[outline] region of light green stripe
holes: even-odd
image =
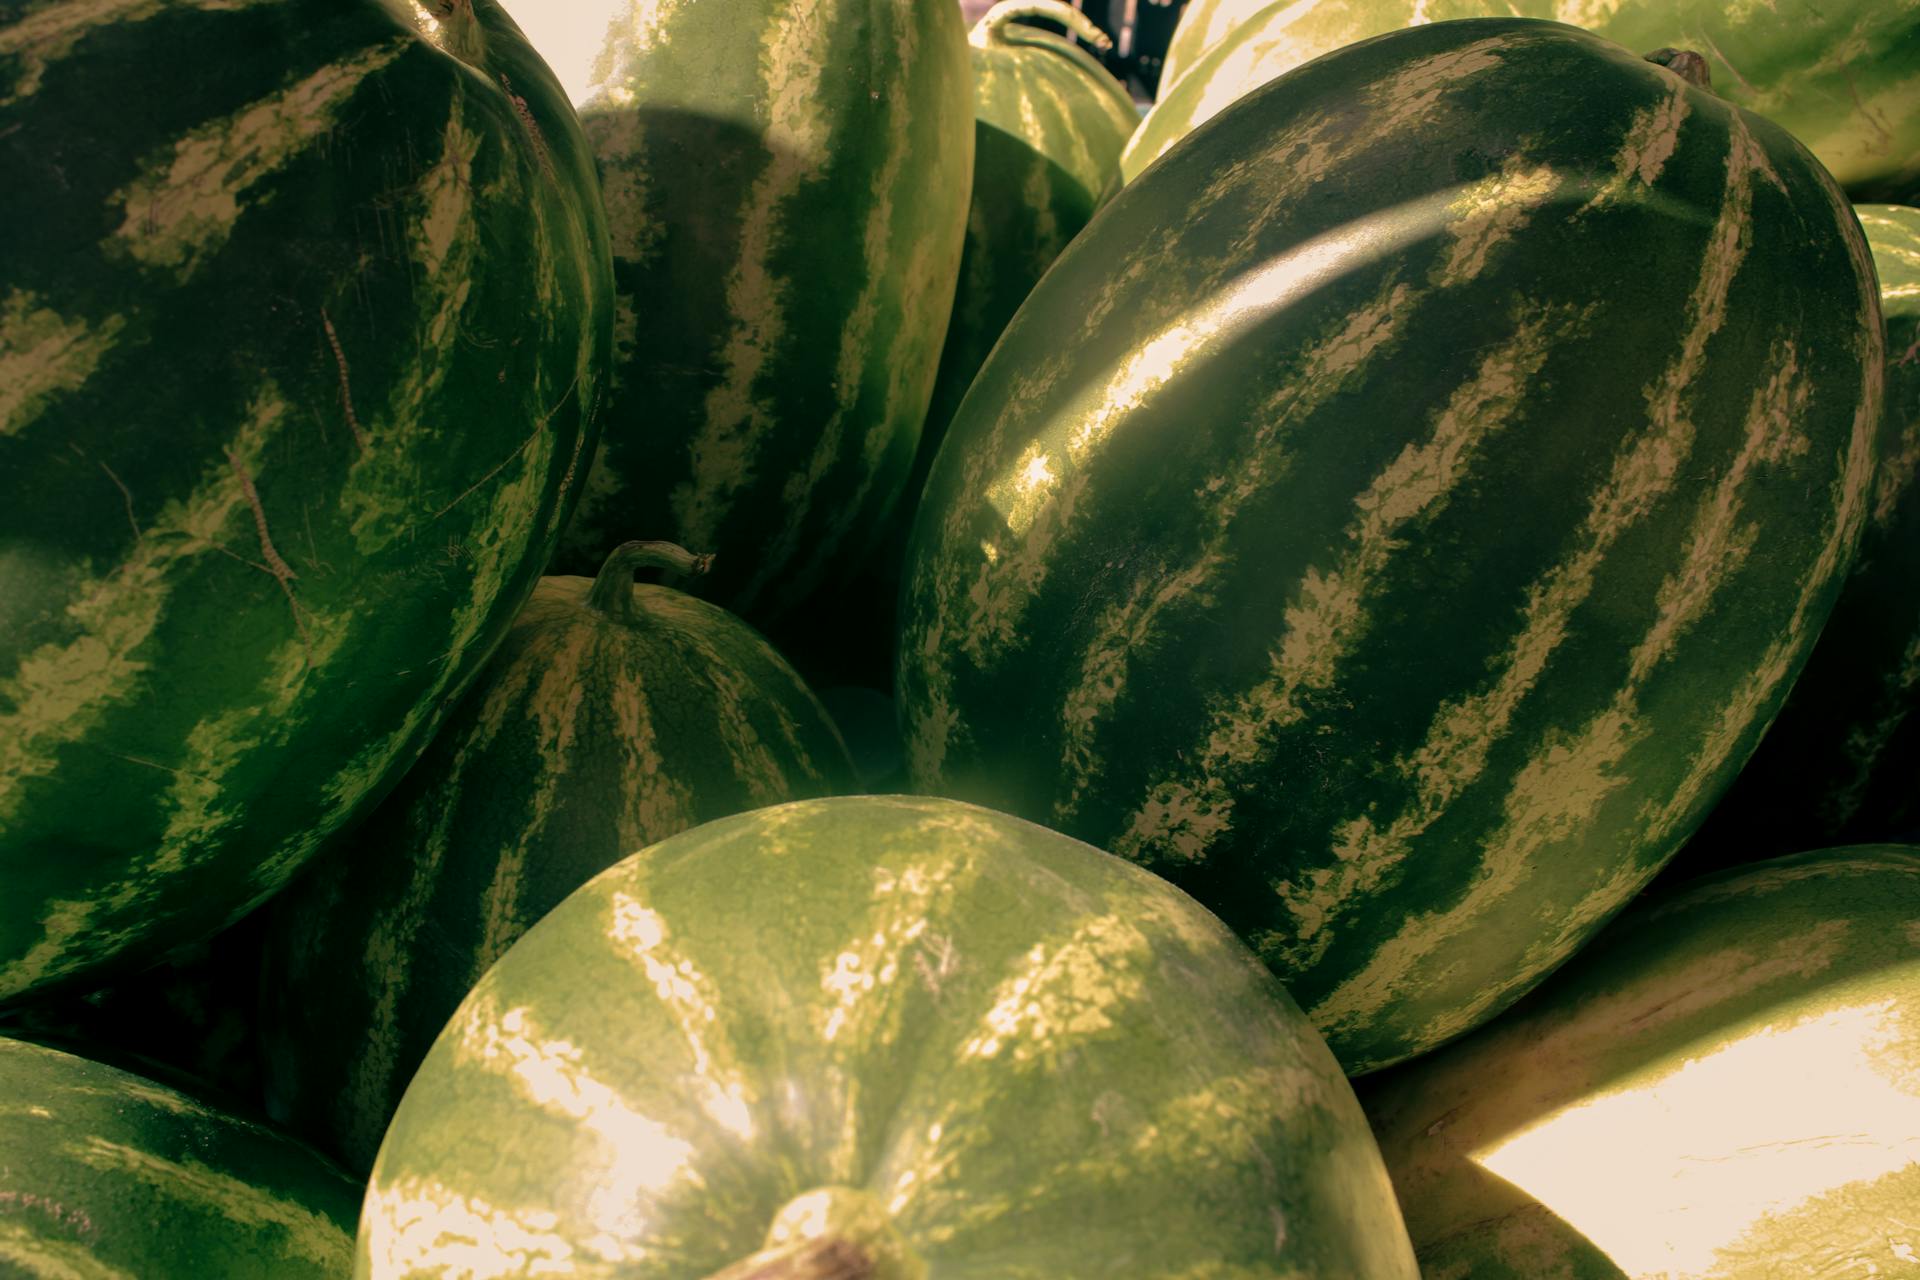
[[[82,1162],[105,1173],[131,1175],[194,1212],[213,1215],[234,1226],[250,1229],[271,1228],[281,1242],[278,1251],[283,1257],[304,1259],[326,1267],[345,1268],[352,1253],[353,1237],[329,1219],[291,1200],[279,1198],[252,1184],[193,1161],[173,1162],[146,1151],[93,1136],[72,1151]]]
[[[38,1280],[151,1280],[113,1266],[96,1257],[85,1244],[39,1235],[27,1222],[16,1218],[0,1217],[0,1263],[20,1268],[20,1275]]]

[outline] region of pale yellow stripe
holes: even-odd
[[[925,242],[900,244],[894,226],[895,204],[913,137],[905,125],[914,110],[908,94],[911,79],[904,72],[888,78],[884,108],[875,109],[897,126],[887,132],[888,148],[871,180],[860,251],[864,283],[840,329],[840,343],[832,385],[836,407],[823,425],[805,467],[788,476],[779,503],[784,516],[771,543],[758,549],[759,567],[745,590],[750,596],[784,575],[792,579],[784,589],[792,597],[814,581],[827,551],[840,545],[863,506],[894,433],[902,425],[894,394],[884,398],[878,420],[860,424],[851,417],[863,394],[877,378],[897,394],[903,383],[902,352],[891,351],[891,367],[874,368],[874,336],[882,301],[907,257],[925,256],[930,248]],[[813,532],[805,563],[796,563],[812,506],[823,480],[839,463],[850,427],[864,427],[863,460],[852,494],[841,497],[826,530]],[[894,45],[888,65],[911,69],[918,55],[917,24],[904,9],[893,13]],[[907,323],[917,313],[903,308]]]
[[[433,1277],[439,1280],[497,1280],[530,1275],[580,1275],[582,1263],[558,1213],[549,1208],[498,1206],[430,1177],[413,1176],[371,1187],[362,1208],[361,1250],[371,1263],[371,1275],[381,1277]]]
[[[741,1141],[751,1141],[757,1132],[752,1109],[755,1100],[751,1075],[734,1056],[720,1024],[721,998],[710,979],[688,958],[669,946],[666,922],[635,895],[616,889],[609,899],[607,937],[626,960],[640,968],[691,1055],[693,1079],[683,1081],[686,1089],[699,1091],[701,1107],[712,1122]]]
[[[759,59],[767,99],[765,129],[770,157],[748,197],[733,266],[726,283],[726,305],[733,322],[718,363],[726,374],[707,396],[699,429],[688,446],[690,478],[677,486],[669,498],[676,528],[688,546],[714,546],[735,494],[750,481],[752,459],[763,436],[781,420],[778,404],[754,390],[769,356],[786,338],[785,293],[791,283],[773,272],[772,257],[786,228],[786,204],[803,185],[817,177],[830,154],[831,120],[822,107],[829,96],[825,85],[834,71],[825,63],[817,12],[807,3],[792,3],[768,26]]]
[[[1286,632],[1271,655],[1271,674],[1215,712],[1206,742],[1180,776],[1157,783],[1111,850],[1142,861],[1166,853],[1193,858],[1232,823],[1232,776],[1259,759],[1267,734],[1303,718],[1302,695],[1331,683],[1339,662],[1367,632],[1364,598],[1396,558],[1405,524],[1447,502],[1485,440],[1516,421],[1524,407],[1526,381],[1542,366],[1554,345],[1581,319],[1538,306],[1520,315],[1513,336],[1486,355],[1434,419],[1432,434],[1424,442],[1408,444],[1355,501],[1356,517],[1342,540],[1348,548],[1329,569],[1311,568],[1286,611]]]
[[[0,305],[0,436],[17,433],[32,423],[59,395],[79,390],[114,346],[126,322],[119,316],[109,316],[95,326],[79,318],[62,317],[33,294],[13,288]]]
[[[692,1167],[696,1148],[660,1121],[636,1109],[618,1089],[599,1078],[586,1064],[583,1051],[573,1042],[546,1034],[534,1012],[527,1006],[498,1007],[493,993],[484,987],[470,997],[453,1025],[452,1069],[456,1072],[479,1069],[507,1080],[520,1101],[553,1118],[570,1122],[579,1138],[571,1147],[572,1175],[587,1192],[570,1210],[581,1217],[570,1233],[576,1246],[608,1262],[639,1262],[648,1255],[641,1241],[649,1225],[649,1206],[657,1195],[698,1176]]]
[[[223,244],[243,212],[242,197],[250,188],[326,137],[338,124],[338,112],[368,79],[415,47],[413,39],[405,36],[328,65],[228,118],[199,127],[175,143],[170,158],[113,197],[127,212],[117,236],[123,248],[144,264],[171,269],[183,280]]]

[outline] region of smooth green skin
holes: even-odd
[[[507,952],[449,1023],[410,1086],[382,1147],[363,1209],[356,1276],[454,1276],[460,1263],[433,1250],[459,1235],[484,1242],[475,1270],[504,1278],[564,1265],[574,1277],[697,1280],[758,1249],[784,1206],[819,1188],[874,1210],[900,1264],[881,1273],[1007,1280],[1368,1280],[1413,1277],[1413,1263],[1371,1139],[1339,1068],[1280,987],[1207,913],[1160,880],[1065,837],[1000,814],[948,801],[900,796],[800,801],[706,824],[628,858],[573,894]]]
[[[0,33],[0,168],[9,178],[0,218],[0,694],[0,1002],[58,982],[99,981],[217,928],[278,888],[317,847],[371,804],[411,760],[535,585],[592,446],[611,338],[610,257],[592,169],[577,123],[550,74],[492,0],[450,6],[434,44],[396,1],[256,0],[230,5],[12,5]]]
[[[613,236],[619,315],[614,387],[603,446],[554,565],[557,572],[592,574],[612,545],[630,538],[665,538],[717,558],[695,590],[764,627],[863,557],[907,483],[958,276],[973,147],[967,47],[956,5],[942,0],[564,0],[585,31],[605,34],[587,69],[568,76],[600,169]]]
[[[273,1131],[219,1111],[170,1088],[53,1048],[0,1037],[0,1272],[10,1276],[97,1280],[337,1280],[350,1266],[355,1208],[362,1188],[309,1149]]]
[[[946,426],[992,346],[1035,283],[1119,183],[1119,155],[1140,118],[1124,88],[1097,61],[1072,42],[1037,29],[1010,22],[987,33],[977,26],[971,49],[974,79],[975,162],[966,238],[951,321],[908,496],[916,499]],[[900,524],[903,538],[911,519]]]
[[[1875,259],[1887,332],[1888,384],[1880,471],[1876,479],[1872,515],[1852,571],[1808,664],[1759,749],[1675,865],[1674,872],[1697,871],[1808,848],[1905,836],[1920,825],[1914,782],[1920,774],[1920,726],[1913,714],[1920,697],[1920,598],[1912,589],[1920,574],[1920,487],[1913,484],[1920,461],[1920,209],[1871,204],[1855,206]]]
[[[1119,184],[1119,153],[1140,118],[1124,88],[1090,55],[1070,41],[1015,21],[987,29],[984,18],[971,35],[975,116],[973,184],[958,285],[930,406],[910,476],[860,575],[828,606],[783,628],[780,642],[801,662],[878,689],[890,686],[896,604],[905,552],[920,495],[949,421],[1000,333],[1045,270]]]
[[[852,791],[852,766],[828,714],[784,660],[743,622],[668,585],[634,584],[629,612],[619,616],[590,604],[588,578],[547,577],[417,766],[341,850],[274,902],[263,970],[263,1042],[269,1115],[360,1173],[368,1169],[409,1078],[462,998],[510,944],[576,888],[630,852],[706,821],[776,802]]]
[[[1920,197],[1920,0],[1496,0],[1308,0],[1304,6],[1288,0],[1189,0],[1169,45],[1162,73],[1160,100],[1192,96],[1196,88],[1180,83],[1224,64],[1211,54],[1226,43],[1245,39],[1272,43],[1257,79],[1240,85],[1242,90],[1344,45],[1421,21],[1508,15],[1552,19],[1583,27],[1641,54],[1668,46],[1692,49],[1707,57],[1714,90],[1729,101],[1773,120],[1806,144],[1856,200],[1913,202]],[[1155,126],[1167,132],[1156,152],[1178,138],[1172,127]]]
[[[913,788],[1014,811],[1149,867],[1195,894],[1271,963],[1352,1073],[1389,1065],[1490,1018],[1560,962],[1644,885],[1702,818],[1776,710],[1831,605],[1866,519],[1884,372],[1881,325],[1866,244],[1832,181],[1792,139],[1621,48],[1555,23],[1485,20],[1421,27],[1354,46],[1268,85],[1208,122],[1106,205],[1027,299],[974,383],[932,471],[909,558],[896,677]],[[1640,139],[1681,106],[1688,111],[1651,188],[1632,177],[1659,148]]]
[[[1897,1155],[1920,1141],[1913,1108],[1886,1104],[1873,1122],[1837,1135],[1822,1105],[1846,1106],[1845,1093],[1880,1087],[1920,1104],[1920,850],[1910,846],[1859,846],[1790,856],[1698,880],[1624,914],[1549,983],[1480,1033],[1362,1085],[1362,1099],[1383,1148],[1427,1280],[1752,1280],[1775,1277],[1905,1274],[1920,1240],[1910,1209],[1920,1191],[1920,1168]],[[1688,1127],[1693,1117],[1678,1115],[1662,1128],[1684,1132],[1697,1145],[1673,1144],[1677,1161],[1589,1151],[1570,1139],[1534,1154],[1566,1169],[1587,1165],[1641,1193],[1652,1187],[1661,1212],[1646,1214],[1629,1240],[1592,1240],[1528,1191],[1481,1168],[1472,1154],[1581,1107],[1608,1107],[1610,1097],[1684,1088],[1687,1072],[1729,1076],[1712,1059],[1730,1049],[1743,1058],[1737,1098],[1750,1101],[1750,1132]],[[1714,1181],[1716,1168],[1744,1160],[1781,1201],[1776,1211],[1726,1239],[1707,1264],[1637,1269],[1631,1257],[1669,1248],[1697,1261],[1688,1206],[1710,1221],[1726,1208]],[[1796,1153],[1849,1149],[1887,1153],[1870,1175],[1822,1180],[1823,1194],[1797,1204]],[[1825,1018],[1848,1023],[1864,1009],[1880,1019],[1869,1051],[1781,1052]],[[1780,1121],[1806,1111],[1804,1132]]]

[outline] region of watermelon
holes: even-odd
[[[1357,40],[1418,23],[1470,17],[1525,16],[1579,25],[1638,52],[1681,46],[1704,54],[1716,91],[1736,105],[1772,119],[1805,143],[1858,200],[1920,200],[1920,0],[1765,0],[1764,4],[1721,0],[1293,0],[1270,5],[1261,0],[1189,0],[1170,42],[1162,73],[1162,99],[1190,75],[1216,75],[1245,58],[1245,53],[1217,61],[1208,53],[1236,38],[1240,26],[1260,25],[1264,79]],[[1229,90],[1224,81],[1204,91],[1211,97]],[[1240,92],[1261,82],[1248,79]]]
[[[925,425],[903,493],[852,577],[800,615],[773,623],[775,641],[821,687],[890,688],[900,571],[918,497],[949,419],[1003,327],[1047,266],[1118,184],[1118,157],[1139,116],[1124,88],[1077,45],[1019,20],[1045,17],[1098,46],[1109,38],[1081,12],[1055,0],[1002,0],[977,21],[970,36],[974,89],[974,153],[973,182],[957,290]]]
[[[1119,183],[1119,154],[1141,118],[1126,90],[1093,58],[1072,42],[1019,21],[1036,17],[1060,23],[1072,34],[1104,49],[1111,40],[1080,11],[1056,0],[1000,0],[973,26],[970,36],[974,90],[974,168],[966,234],[955,301],[909,496],[916,498],[944,428],[1000,332],[1041,275]]]
[[[1560,23],[1494,19],[1425,25],[1348,47],[1266,85],[1201,126],[1105,206],[1034,290],[981,371],[935,463],[909,555],[897,680],[914,787],[1003,808],[1139,862],[1189,890],[1257,949],[1355,1074],[1421,1052],[1495,1014],[1562,960],[1639,889],[1697,825],[1778,707],[1830,608],[1867,517],[1883,391],[1883,334],[1871,261],[1856,220],[1828,174],[1788,134],[1620,47]]]
[[[413,771],[342,849],[268,908],[265,1033],[268,1109],[273,1118],[364,1173],[412,1071],[468,990],[516,939],[579,885],[633,850],[710,819],[778,802],[851,790],[852,766],[828,714],[788,665],[754,632],[722,609],[668,586],[633,583],[636,567],[691,571],[697,560],[672,544],[632,543],[615,550],[596,579],[545,577],[490,662]]]
[[[1161,880],[1052,831],[951,800],[898,796],[799,801],[708,823],[627,858],[574,893],[511,948],[460,1006],[409,1086],[381,1149],[361,1212],[357,1277],[572,1275],[865,1278],[976,1275],[1003,1280],[1091,1280],[1114,1276],[1412,1280],[1416,1272],[1370,1133],[1334,1060],[1273,978],[1210,916]]]
[[[952,0],[549,0],[531,31],[573,93],[602,178],[614,249],[617,348],[606,436],[554,565],[557,572],[590,575],[617,542],[657,536],[716,555],[696,590],[761,625],[792,609],[866,552],[886,511],[902,493],[918,440],[957,278],[973,149],[965,35]]]
[[[577,124],[550,74],[494,0],[449,0],[411,14],[385,0],[81,4],[11,3],[0,28],[0,579],[0,1002],[55,984],[99,980],[217,928],[266,896],[390,784],[501,635],[551,553],[593,440],[611,338],[611,266],[594,176]]]
[[[1855,206],[1877,267],[1888,340],[1888,395],[1879,468],[1862,548],[1827,626],[1772,729],[1673,870],[1697,870],[1825,845],[1900,837],[1919,828],[1920,726],[1913,713],[1920,704],[1920,600],[1912,586],[1920,577],[1920,488],[1913,483],[1920,463],[1920,210],[1899,206]]]
[[[1524,1004],[1461,1043],[1368,1082],[1363,1099],[1380,1139],[1427,1280],[1750,1280],[1757,1277],[1911,1276],[1920,1256],[1920,1074],[1920,847],[1859,846],[1790,856],[1700,880],[1628,912]]]
[[[126,1280],[191,1276],[198,1280],[335,1280],[351,1266],[355,1209],[362,1188],[308,1149],[258,1124],[227,1114],[177,1090],[48,1046],[0,1037],[0,1274],[55,1280]]]

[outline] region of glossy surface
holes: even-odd
[[[1265,86],[1198,129],[1108,204],[1036,287],[982,370],[934,466],[908,566],[898,678],[913,786],[1014,811],[1153,868],[1215,910],[1271,964],[1352,1072],[1385,1065],[1463,1032],[1514,1000],[1626,903],[1686,838],[1757,740],[1826,617],[1867,518],[1883,387],[1883,336],[1867,247],[1841,194],[1791,138],[1618,47],[1559,24],[1488,20],[1427,26],[1357,45]]]
[[[335,1280],[350,1267],[355,1206],[361,1188],[304,1147],[260,1126],[222,1113],[174,1090],[51,1048],[0,1037],[0,1274],[55,1280],[156,1280],[189,1276],[215,1280]]]
[[[570,85],[598,162],[614,244],[618,349],[606,437],[554,568],[589,575],[617,542],[662,537],[717,559],[697,590],[760,626],[789,610],[863,554],[907,481],[949,315],[961,250],[972,150],[969,68],[958,8],[950,0],[543,0],[542,30],[554,33],[555,66]]]
[[[9,4],[0,33],[0,527],[0,998],[134,964],[216,928],[268,894],[402,771],[533,588],[591,448],[611,332],[609,254],[590,164],[574,118],[546,69],[491,0],[424,8],[362,0],[97,5],[54,1]]]
[[[1428,1280],[1742,1280],[1778,1276],[1904,1275],[1914,1269],[1920,1235],[1920,999],[1920,848],[1881,845],[1802,854],[1700,881],[1626,914],[1527,1001],[1473,1037],[1370,1083],[1365,1096]]]
[[[1870,516],[1858,558],[1821,638],[1768,736],[1681,860],[1698,870],[1844,842],[1904,838],[1920,826],[1920,721],[1920,597],[1912,588],[1920,576],[1920,487],[1913,482],[1920,465],[1920,209],[1862,204],[1855,209],[1874,255],[1887,331],[1888,393]]]
[[[382,1134],[414,1069],[462,998],[509,946],[571,891],[628,853],[707,820],[769,804],[851,790],[851,764],[827,713],[788,665],[757,634],[719,608],[665,585],[636,584],[627,560],[606,569],[630,599],[618,610],[595,606],[587,578],[545,577],[492,659],[406,780],[335,855],[273,904],[265,990],[276,993],[265,1016],[269,1107],[273,1117],[362,1172],[370,1168]]]
[[[1260,58],[1263,79],[1353,42],[1407,26],[1446,19],[1518,15],[1579,25],[1642,55],[1664,47],[1690,48],[1706,57],[1715,91],[1726,100],[1777,122],[1802,141],[1858,200],[1920,200],[1920,0],[1450,0],[1293,0],[1281,5],[1258,0],[1190,0],[1173,34],[1162,73],[1162,100],[1243,25],[1265,28],[1255,39],[1269,48]],[[1208,96],[1229,90],[1224,79]]]
[[[777,1239],[779,1225],[821,1216],[865,1220],[864,1235],[893,1235],[930,1280],[993,1276],[1003,1280],[1413,1280],[1413,1264],[1370,1136],[1338,1067],[1271,977],[1211,917],[1160,880],[1054,833],[970,806],[917,797],[863,797],[788,804],[703,825],[626,860],[585,886],[538,924],[492,969],[444,1030],[408,1091],[380,1153],[363,1211],[358,1276],[572,1276],[697,1280]]]

